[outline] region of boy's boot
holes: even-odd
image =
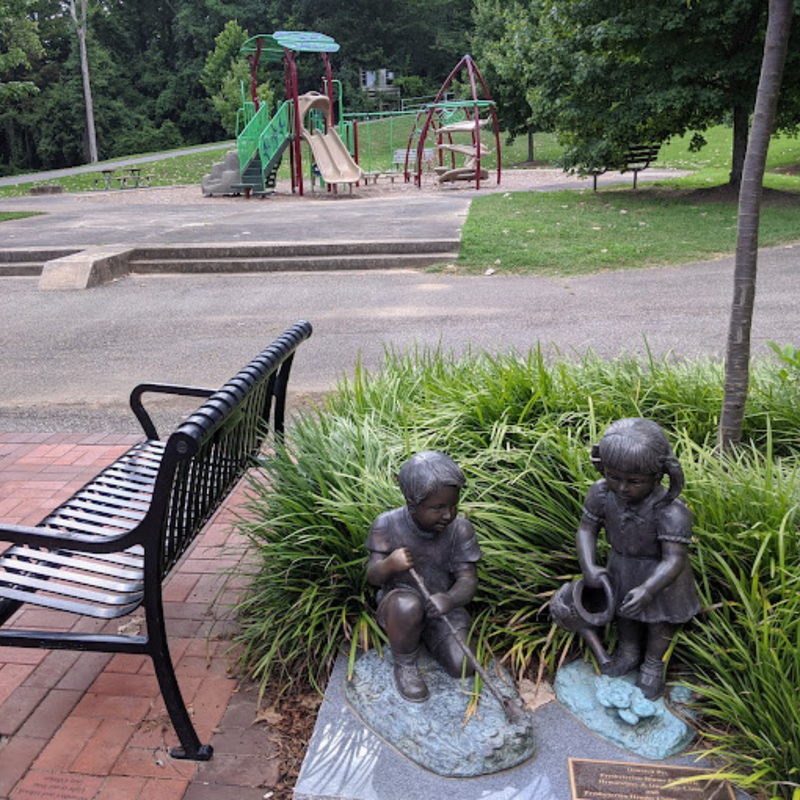
[[[403,698],[411,702],[423,702],[428,699],[429,695],[428,689],[417,666],[417,658],[419,649],[407,654],[393,652],[394,664],[394,675],[396,687]]]
[[[652,700],[656,699],[662,695],[665,687],[664,674],[664,663],[659,659],[647,655],[640,667],[636,686],[641,689],[646,698]]]

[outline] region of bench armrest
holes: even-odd
[[[44,548],[51,550],[62,549],[90,553],[116,552],[138,542],[125,543],[121,541],[130,536],[130,532],[124,532],[110,537],[90,536],[81,534],[55,531],[49,528],[18,525],[5,525],[0,525],[0,543],[9,543]]]
[[[142,383],[133,389],[130,396],[130,405],[133,412],[142,427],[146,437],[150,439],[158,440],[159,438],[155,425],[142,404],[142,395],[146,393],[154,393],[203,398],[208,398],[214,394],[214,390],[176,385],[152,383]]]

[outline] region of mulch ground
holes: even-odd
[[[305,754],[314,729],[318,710],[323,698],[318,691],[306,684],[300,685],[295,684],[290,692],[279,696],[280,688],[277,684],[268,688],[263,697],[260,712],[255,720],[268,724],[270,732],[269,738],[277,748],[280,761],[278,780],[264,796],[270,800],[292,800],[294,789]]]

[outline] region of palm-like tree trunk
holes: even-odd
[[[761,199],[768,147],[772,133],[787,52],[793,11],[793,0],[770,0],[768,25],[754,115],[745,160],[739,197],[738,228],[734,275],[734,288],[727,344],[724,396],[718,436],[722,450],[729,450],[740,442],[749,381],[750,343],[756,284],[759,220]]]
[[[76,7],[76,0],[70,0],[69,4],[70,12],[78,36],[80,60],[87,124],[87,135],[90,163],[97,163],[99,159],[98,155],[89,68],[86,44],[87,16],[87,0],[80,0],[80,21]]]

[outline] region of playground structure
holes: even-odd
[[[482,165],[482,159],[493,152],[481,142],[481,129],[491,124],[494,134],[498,185],[501,180],[501,150],[499,126],[494,103],[475,63],[470,55],[465,55],[446,79],[434,101],[419,111],[417,119],[409,137],[404,175],[407,183],[410,179],[412,162],[408,155],[415,149],[417,157],[412,161],[415,168],[415,183],[421,187],[421,173],[427,137],[433,134],[439,154],[439,165],[435,168],[440,182],[463,181],[475,181],[476,188],[480,188],[481,181],[488,179],[489,173]],[[448,101],[441,100],[462,71],[465,71],[472,95],[471,99]],[[470,134],[470,140],[466,143],[453,141],[453,134]],[[455,160],[457,154],[466,157],[463,166],[457,168]],[[450,157],[450,166],[444,165],[445,155]],[[481,118],[482,112],[489,114]]]
[[[225,162],[213,165],[211,174],[203,178],[203,194],[240,194],[262,196],[274,192],[278,170],[288,149],[292,192],[304,193],[303,142],[307,145],[311,155],[310,176],[313,188],[316,177],[332,191],[384,174],[393,177],[401,173],[409,183],[413,173],[415,184],[421,188],[423,167],[434,168],[440,182],[474,181],[477,189],[490,175],[483,163],[488,155],[496,153],[498,185],[501,179],[499,127],[494,103],[472,57],[465,55],[443,84],[434,101],[414,111],[373,114],[343,114],[339,90],[339,132],[334,125],[334,83],[329,55],[340,50],[333,38],[314,32],[278,31],[270,35],[260,34],[247,40],[241,49],[250,62],[251,101],[243,100],[237,124],[237,150],[229,152]],[[359,120],[389,117],[390,152],[395,152],[391,166],[373,172],[369,138],[370,125],[362,126],[366,133],[368,171],[363,170],[359,142]],[[286,99],[271,117],[267,107],[260,104],[256,91],[256,72],[260,61],[284,63]],[[313,51],[322,55],[325,73],[322,79],[322,92],[299,93],[296,55]],[[405,149],[393,150],[391,127],[396,117],[414,118]],[[452,84],[462,72],[467,76],[461,81],[470,87],[471,99],[444,100],[452,94]],[[496,142],[494,151],[481,141],[481,130],[490,126]],[[435,147],[426,146],[429,135],[435,137]],[[465,158],[461,167],[456,164],[457,156]],[[470,139],[458,140],[466,134]]]
[[[212,166],[212,173],[203,180],[203,194],[243,193],[247,196],[268,194],[274,191],[277,173],[285,152],[289,150],[292,191],[304,195],[302,141],[307,144],[311,152],[314,169],[324,183],[336,190],[337,186],[354,184],[363,178],[363,173],[336,131],[333,118],[333,80],[329,54],[339,51],[339,45],[330,37],[314,32],[278,31],[271,35],[260,34],[247,40],[240,49],[250,61],[252,101],[244,101],[240,112],[243,128],[237,137],[238,176],[230,154],[225,163]],[[256,72],[261,59],[284,63],[286,99],[270,118],[267,106],[260,105],[256,92]],[[299,94],[296,54],[316,51],[321,54],[326,72],[322,82],[327,93],[311,92]]]

